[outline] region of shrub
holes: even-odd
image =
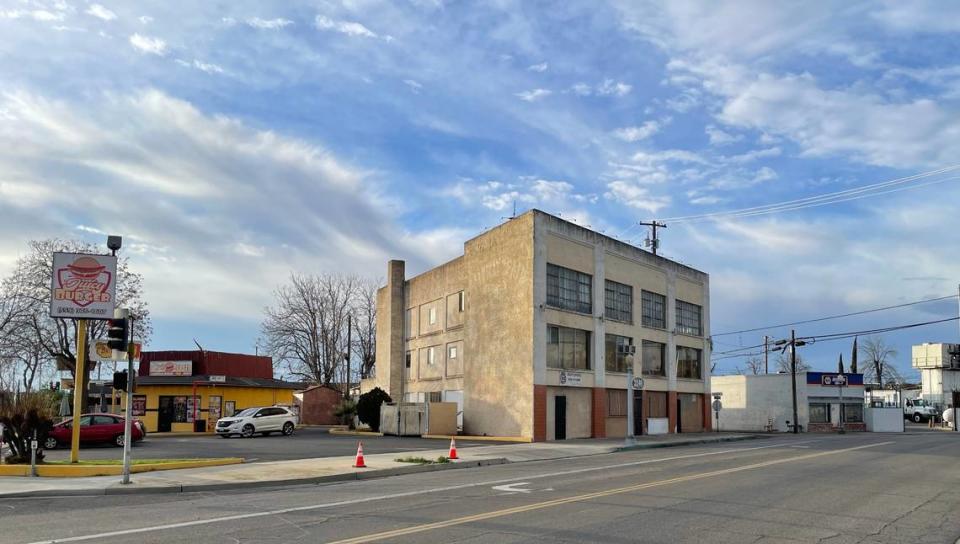
[[[15,401],[0,408],[0,424],[3,428],[3,442],[7,444],[10,449],[10,454],[5,458],[5,462],[12,464],[25,464],[30,462],[30,442],[35,432],[39,443],[42,444],[53,425],[51,417],[54,412],[54,402],[52,396],[44,393],[20,394]],[[37,462],[42,462],[44,455],[41,449],[37,450]]]
[[[370,391],[361,395],[360,396],[356,405],[356,412],[361,422],[367,424],[375,432],[379,432],[380,424],[380,411],[381,405],[385,402],[391,402],[391,397],[383,390],[378,387]]]
[[[353,420],[357,412],[357,406],[356,402],[349,400],[344,400],[334,409],[334,414],[342,424],[346,424],[353,428],[354,421]]]

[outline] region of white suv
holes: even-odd
[[[293,435],[298,419],[296,414],[286,408],[275,406],[271,407],[248,408],[232,416],[219,419],[216,425],[216,433],[225,438],[235,434],[246,438],[252,437],[255,433],[260,433],[266,436],[273,432],[279,432],[286,436]]]

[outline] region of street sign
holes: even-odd
[[[116,256],[87,254],[65,253],[53,253],[53,270],[51,280],[51,295],[50,316],[57,318],[96,319],[110,319],[114,316],[117,260]]]
[[[720,400],[714,400],[712,404],[712,407],[715,412],[719,412],[722,408],[722,404]]]
[[[714,399],[720,399],[722,396],[722,392],[713,392],[712,395]]]
[[[209,382],[218,383],[225,383],[226,381],[226,376],[224,375],[210,375],[208,379]]]

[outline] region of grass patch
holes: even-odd
[[[223,460],[220,458],[185,458],[181,459],[131,459],[131,465],[156,464],[166,464],[183,462],[206,461],[214,461]],[[102,466],[122,465],[123,460],[82,460],[72,465]],[[48,465],[71,465],[67,459],[62,461],[49,461],[42,464]]]
[[[438,457],[436,460],[428,459],[421,457],[410,457],[398,458],[394,461],[404,463],[423,464],[445,464],[451,462],[447,457],[443,456]]]

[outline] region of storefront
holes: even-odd
[[[302,388],[302,384],[273,379],[272,358],[265,357],[205,351],[145,352],[141,356],[140,371],[133,399],[132,414],[143,421],[148,432],[212,432],[217,419],[228,416],[248,407],[280,405],[294,406],[293,392]]]

